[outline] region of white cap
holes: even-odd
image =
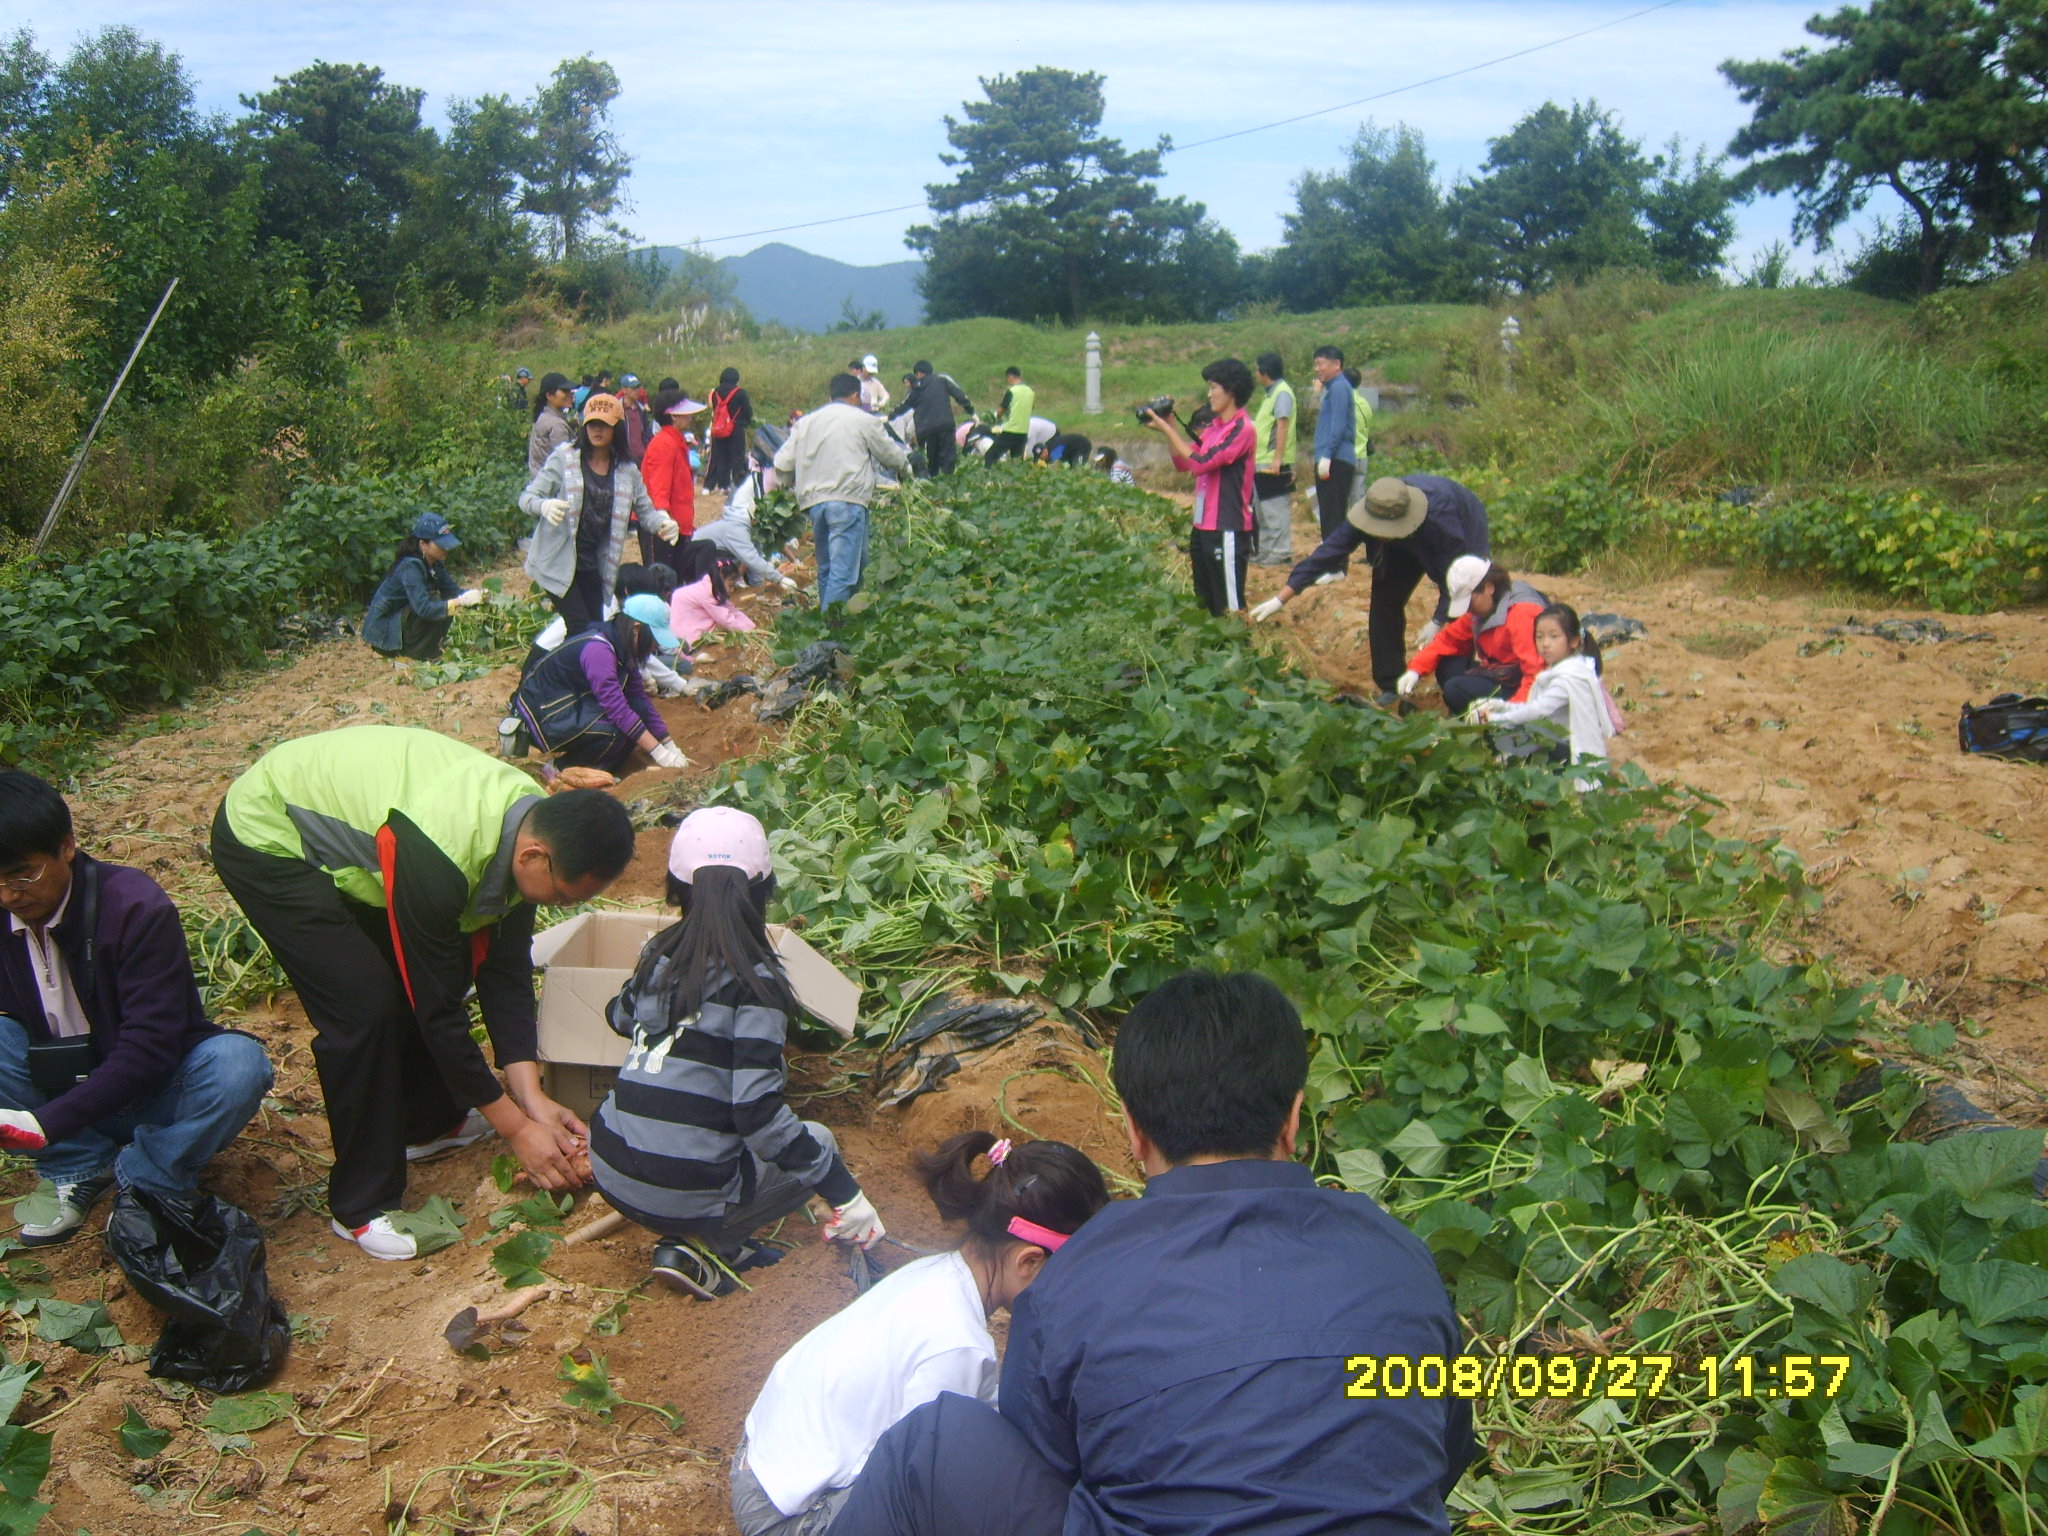
[[[862,358],[862,367],[871,373],[879,372],[879,365],[878,358],[873,354],[868,354]]]
[[[1449,600],[1447,612],[1450,618],[1457,618],[1468,612],[1473,594],[1484,581],[1492,563],[1485,557],[1466,555],[1453,561],[1447,571],[1446,584]]]

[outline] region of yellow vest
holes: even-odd
[[[1011,404],[1010,412],[1001,430],[1022,434],[1028,432],[1035,405],[1035,392],[1031,387],[1020,381],[1010,386],[1009,392]]]
[[[1273,437],[1277,420],[1276,401],[1283,393],[1292,407],[1295,397],[1290,384],[1282,378],[1265,391],[1254,413],[1257,454],[1254,468],[1260,473],[1276,473],[1287,466],[1279,454],[1273,451]],[[1293,444],[1291,427],[1288,459],[1292,457]],[[1295,414],[1291,409],[1287,421],[1295,422]]]

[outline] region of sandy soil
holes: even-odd
[[[1961,753],[1954,729],[1961,706],[2003,692],[2048,692],[2048,614],[2035,611],[1977,617],[1939,616],[1950,632],[1989,638],[1903,645],[1827,632],[1852,618],[1929,617],[1924,611],[1769,592],[1748,573],[1706,570],[1627,592],[1579,578],[1527,576],[1550,596],[1587,612],[1616,612],[1642,621],[1648,637],[1611,650],[1605,674],[1629,721],[1613,752],[1658,777],[1692,786],[1723,803],[1716,824],[1746,841],[1780,840],[1798,851],[1823,895],[1822,911],[1797,936],[1812,952],[1835,956],[1853,976],[1902,975],[1914,983],[1908,1013],[1963,1021],[1959,1066],[1980,1102],[2028,1123],[2048,1123],[2048,897],[2048,768]],[[1374,693],[1365,638],[1368,579],[1363,575],[1307,592],[1276,621],[1309,668],[1345,688]],[[1410,636],[1428,619],[1436,589],[1425,582],[1408,607]],[[1255,568],[1247,584],[1254,601],[1278,589],[1286,573]],[[1297,550],[1310,548],[1312,522],[1296,526]],[[1417,702],[1441,707],[1428,683]]]

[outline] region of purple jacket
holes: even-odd
[[[86,935],[78,921],[60,923],[55,933],[89,1022],[95,1066],[86,1080],[34,1112],[49,1142],[56,1143],[162,1089],[196,1042],[222,1032],[206,1018],[176,906],[167,894],[141,870],[97,861],[80,852],[73,863],[73,888],[67,920],[80,912],[88,881],[98,883],[97,952],[90,980],[85,970]],[[22,1023],[34,1043],[51,1038],[25,937],[0,924],[0,1011]]]
[[[668,740],[668,727],[646,694],[639,667],[624,668],[607,632],[600,631],[583,647],[579,659],[587,683],[607,718],[629,740],[635,740],[644,729],[658,740]]]

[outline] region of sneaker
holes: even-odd
[[[1347,578],[1348,572],[1344,571],[1332,571],[1318,577],[1313,584],[1319,586],[1342,581]]]
[[[475,1144],[494,1133],[490,1124],[480,1111],[472,1110],[452,1130],[437,1138],[423,1143],[408,1145],[405,1154],[407,1162],[425,1161]]]
[[[532,739],[521,717],[513,714],[501,719],[498,729],[498,739],[500,755],[508,759],[517,760],[528,756],[532,747]]]
[[[414,1238],[395,1229],[387,1216],[381,1215],[361,1226],[353,1228],[345,1226],[338,1220],[331,1220],[331,1228],[336,1235],[352,1240],[370,1257],[386,1261],[406,1261],[418,1256],[417,1244]]]
[[[18,1238],[24,1246],[35,1247],[65,1242],[77,1234],[90,1210],[113,1184],[113,1176],[110,1172],[56,1186],[57,1215],[48,1222],[21,1225]]]
[[[653,1254],[652,1277],[665,1285],[706,1301],[714,1300],[738,1288],[738,1282],[693,1244],[656,1243]]]

